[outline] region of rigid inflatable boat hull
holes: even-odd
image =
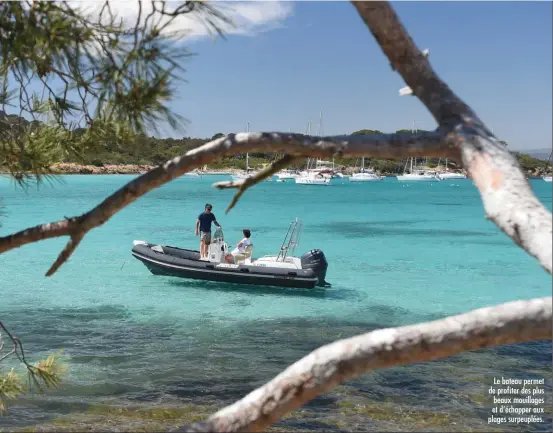
[[[195,251],[166,246],[162,246],[163,252],[157,252],[151,249],[152,244],[133,246],[132,255],[145,264],[152,274],[229,283],[285,287],[294,288],[314,288],[320,279],[312,269],[286,269],[274,267],[257,266],[240,264],[241,265],[233,265],[213,263],[199,260],[199,252]]]

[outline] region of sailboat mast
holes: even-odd
[[[413,120],[412,133],[415,134],[416,132],[416,127],[415,120]],[[413,173],[413,157],[411,157],[410,172]]]
[[[321,137],[323,136],[323,113],[321,108],[320,112],[319,125],[318,135]],[[318,168],[320,159],[318,158],[317,158],[315,167],[313,168],[317,169]]]
[[[310,136],[311,134],[311,121],[308,121],[307,131],[307,135]],[[307,162],[306,171],[308,171],[309,170],[311,158],[308,158]]]
[[[247,153],[246,156],[246,172],[248,172],[250,168],[249,165],[249,153]],[[250,122],[247,122],[247,133],[251,132],[250,131]]]

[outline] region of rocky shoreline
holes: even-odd
[[[138,175],[143,174],[156,167],[152,165],[132,164],[105,164],[101,166],[72,163],[57,163],[51,166],[52,173],[57,174],[65,174],[63,175],[76,174],[107,175],[121,174],[125,175],[134,174]],[[228,175],[240,173],[242,170],[231,168],[222,169],[192,170],[201,175]],[[551,170],[543,170],[539,168],[533,171],[529,169],[526,173],[526,178],[539,178],[550,173]],[[342,172],[345,175],[350,175],[357,170],[355,167],[345,167]],[[398,173],[388,172],[383,172],[379,174],[386,177],[395,176]]]
[[[105,164],[101,166],[77,164],[75,163],[56,163],[50,167],[53,173],[58,174],[89,174],[98,175],[107,174],[111,175],[116,174],[143,174],[156,167],[152,165],[130,164]],[[231,174],[238,173],[242,170],[232,169],[214,169],[205,171],[201,170],[193,170],[199,174]]]

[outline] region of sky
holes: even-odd
[[[419,129],[433,129],[438,125],[417,98],[408,96],[400,97],[398,91],[406,85],[398,73],[393,72],[379,47],[349,2],[227,2],[224,6],[235,8],[234,16],[242,27],[238,34],[229,34],[227,40],[211,38],[195,25],[193,35],[185,44],[197,55],[186,61],[186,82],[178,86],[178,95],[171,107],[189,121],[184,136],[209,137],[215,134],[244,131],[248,121],[252,131],[286,131],[305,132],[308,122],[313,124],[312,132],[317,133],[319,113],[323,111],[323,133],[329,135],[349,133],[361,129],[377,129],[388,132],[411,127],[414,121]],[[513,149],[552,148],[552,2],[393,2],[395,10],[420,49],[429,48],[431,65],[459,97],[468,103],[500,139],[506,140]]]
[[[170,109],[188,120],[185,131],[173,131],[163,128],[158,136],[211,138],[215,133],[244,132],[249,121],[251,131],[290,131],[305,133],[308,122],[312,123],[312,134],[318,134],[319,116],[323,113],[323,135],[343,135],[365,128],[389,132],[412,127],[429,130],[435,129],[437,124],[422,103],[414,96],[399,96],[399,89],[406,85],[398,73],[394,72],[372,35],[348,1],[256,2],[233,1],[217,3],[236,24],[235,28],[222,25],[228,38],[212,37],[198,18],[180,17],[175,25],[180,29],[190,29],[182,44],[196,55],[185,60],[185,82],[179,82]],[[552,148],[552,1],[515,1],[469,2],[439,1],[403,1],[391,3],[419,49],[429,48],[431,66],[456,94],[469,104],[498,138],[507,141],[510,149],[523,150]],[[138,9],[136,0],[111,0],[112,9],[122,18],[135,24]],[[95,0],[70,0],[91,13],[103,3]],[[143,2],[143,9],[148,9],[150,2]]]

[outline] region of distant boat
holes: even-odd
[[[397,175],[397,180],[401,182],[406,181],[417,181],[430,182],[441,181],[436,172],[432,171],[417,169],[413,167],[413,163],[414,157],[409,158],[410,162],[410,169],[408,174],[407,171],[407,163],[405,164],[404,169],[403,175]],[[413,121],[413,126],[412,131],[414,135],[417,130],[415,126],[415,121]]]
[[[552,181],[552,176],[551,175],[547,175],[542,177],[542,179],[546,182],[551,183]],[[552,154],[553,156],[553,151],[552,151],[548,160],[546,167],[547,170],[547,166],[548,167],[551,160]]]
[[[349,182],[371,182],[380,181],[384,178],[379,176],[372,170],[365,170],[364,165],[364,157],[362,157],[362,160],[360,172],[352,174],[349,178]]]
[[[295,184],[309,185],[318,185],[323,186],[330,185],[331,179],[332,178],[324,176],[322,173],[308,173],[299,177],[295,178]]]
[[[235,181],[241,181],[254,176],[259,171],[252,169],[249,165],[249,153],[246,153],[246,169],[241,173],[236,173],[231,175],[232,180]],[[248,121],[247,126],[247,131],[245,132],[250,132],[250,124]],[[265,181],[272,181],[271,177],[270,179],[265,179]]]
[[[252,177],[253,173],[250,173],[251,169],[249,166],[249,153],[246,153],[246,168],[243,173],[238,173],[231,175],[232,180],[235,181],[239,181]],[[247,129],[246,133],[250,131],[250,124],[248,121],[247,125]]]
[[[188,172],[184,174],[184,176],[191,177],[201,177],[199,173],[196,171],[190,171],[192,172]]]
[[[461,179],[465,179],[468,177],[463,173],[449,172],[448,169],[448,161],[446,157],[445,168],[446,171],[438,174],[438,177],[442,180]]]
[[[432,182],[441,181],[436,172],[432,171],[427,171],[413,168],[413,159],[411,156],[410,161],[411,165],[410,166],[410,170],[408,174],[405,167],[403,175],[397,175],[397,180],[401,182],[408,181],[415,181]]]
[[[287,169],[281,171],[276,174],[277,180],[278,181],[282,182],[287,181],[292,181],[298,177],[298,175],[295,171]]]
[[[326,166],[328,162],[315,159],[308,158],[305,170],[299,173],[299,175],[294,179],[296,184],[303,185],[310,185],[327,186],[331,184],[333,174],[333,170]],[[319,136],[322,136],[322,112],[321,110],[319,128]],[[311,135],[311,122],[308,122],[306,134]],[[314,163],[312,168],[310,168],[311,161]]]

